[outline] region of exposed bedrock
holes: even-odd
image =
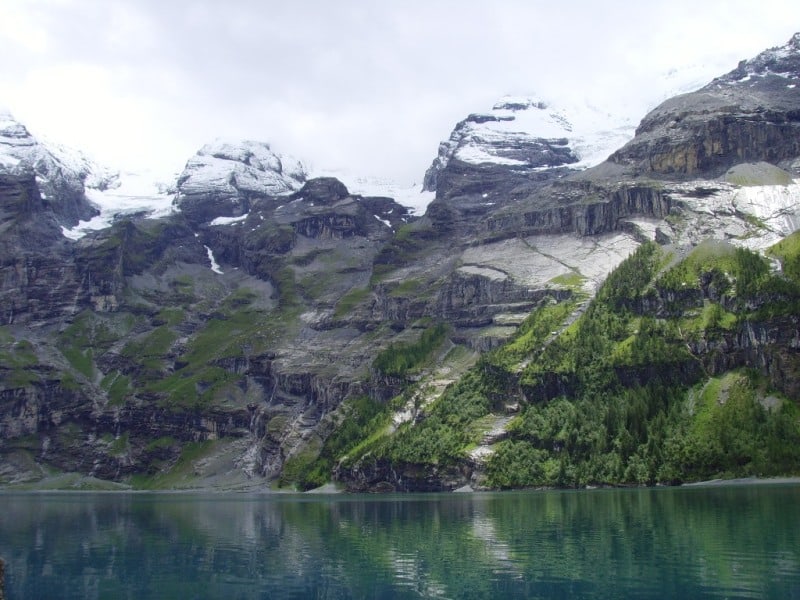
[[[520,208],[492,216],[487,221],[488,230],[495,236],[548,234],[575,233],[581,236],[596,235],[616,231],[624,227],[623,219],[633,216],[664,218],[669,214],[673,202],[661,185],[624,185],[610,190],[589,184],[578,184],[555,186],[548,191],[553,194],[546,207],[537,208],[535,198],[528,202],[529,208]]]

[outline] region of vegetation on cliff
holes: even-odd
[[[583,315],[572,323],[566,320],[576,302],[545,303],[531,314],[512,341],[483,357],[476,366],[454,384],[417,419],[363,447],[361,456],[348,455],[347,461],[355,470],[382,459],[401,471],[404,465],[428,465],[427,472],[444,464],[465,464],[485,433],[486,420],[520,406],[508,424],[504,438],[492,444],[484,459],[482,485],[495,488],[613,484],[650,484],[753,475],[765,476],[800,472],[800,409],[798,405],[796,376],[800,362],[794,353],[785,351],[786,336],[796,336],[800,281],[798,277],[799,238],[796,234],[770,250],[782,269],[755,252],[721,243],[702,244],[685,256],[677,256],[652,243],[644,244],[609,276]]]

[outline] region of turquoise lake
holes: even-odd
[[[6,598],[223,598],[227,599],[282,598],[800,598],[800,484],[765,484],[677,488],[373,496],[105,493],[0,493],[0,556],[6,560]]]

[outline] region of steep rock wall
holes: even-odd
[[[635,163],[655,173],[695,176],[704,174],[717,175],[738,163],[763,161],[776,164],[785,159],[793,159],[800,155],[800,109],[783,112],[762,109],[751,112],[739,112],[738,106],[719,108],[721,114],[712,117],[687,114],[671,115],[672,123],[664,125],[662,117],[643,121],[640,130],[644,135],[613,155],[610,160],[621,163]],[[659,133],[663,129],[677,127],[679,122],[682,132]]]
[[[488,231],[495,236],[575,233],[581,236],[596,235],[619,230],[623,227],[622,220],[632,216],[663,218],[669,214],[672,204],[670,197],[658,184],[648,185],[622,186],[610,191],[590,186],[577,186],[564,192],[553,188],[555,202],[550,201],[548,208],[519,210],[491,217],[487,221]]]

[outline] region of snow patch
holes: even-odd
[[[796,183],[790,185],[754,186],[743,187],[737,190],[732,200],[732,206],[737,211],[751,215],[763,223],[769,230],[782,236],[788,236],[800,227],[800,184]]]
[[[11,170],[19,165],[20,160],[12,156],[5,154],[0,154],[0,167]]]
[[[211,266],[210,267],[213,272],[219,274],[224,274],[219,265],[216,261],[212,251],[210,247],[204,244],[204,248],[206,249],[208,258]]]
[[[91,159],[83,152],[44,139],[40,141],[33,137],[25,126],[16,120],[8,111],[0,109],[0,168],[12,172],[32,172],[41,178],[39,182],[49,182],[50,178],[61,178],[77,189],[90,188],[104,189],[118,185],[118,173],[112,169],[102,165]]]
[[[390,228],[392,228],[391,223],[391,222],[385,219],[383,219],[377,215],[374,215],[375,218],[379,221],[385,225]]]
[[[150,217],[166,216],[173,211],[168,185],[160,182],[152,172],[136,173],[117,171],[94,161],[81,151],[48,141],[44,138],[40,141],[33,137],[25,127],[6,111],[0,110],[0,170],[13,173],[34,173],[43,198],[54,197],[49,193],[63,185],[75,193],[84,193],[89,202],[100,211],[98,215],[71,228],[62,228],[62,233],[69,239],[78,240],[89,232],[107,228],[119,215],[144,214]]]
[[[747,82],[753,77],[760,77],[775,76],[790,79],[797,79],[798,75],[795,71],[795,65],[791,64],[792,59],[800,54],[800,39],[796,34],[786,45],[765,50],[755,57],[746,61],[741,67],[746,75],[739,78],[738,82]]]
[[[454,158],[472,164],[491,164],[513,166],[524,166],[527,164],[525,161],[497,156],[486,151],[486,149],[476,145],[468,145],[457,148],[454,154]]]
[[[421,184],[401,184],[390,178],[368,177],[354,174],[346,171],[330,170],[320,170],[312,173],[308,177],[335,177],[343,183],[351,194],[369,197],[386,197],[394,199],[397,203],[407,208],[412,215],[423,215],[427,207],[435,198],[435,192],[424,191]]]
[[[69,239],[77,240],[89,233],[109,227],[119,217],[140,214],[149,218],[160,218],[172,214],[175,210],[166,184],[155,181],[150,174],[124,173],[118,175],[116,187],[104,190],[94,189],[85,189],[86,197],[101,213],[87,221],[82,221],[75,227],[68,229],[62,227],[62,233]]]
[[[18,122],[14,118],[10,111],[4,107],[0,106],[0,133],[4,130],[18,125]]]
[[[211,226],[220,226],[229,225],[245,221],[249,217],[249,213],[236,217],[218,217],[212,220],[210,223]]]

